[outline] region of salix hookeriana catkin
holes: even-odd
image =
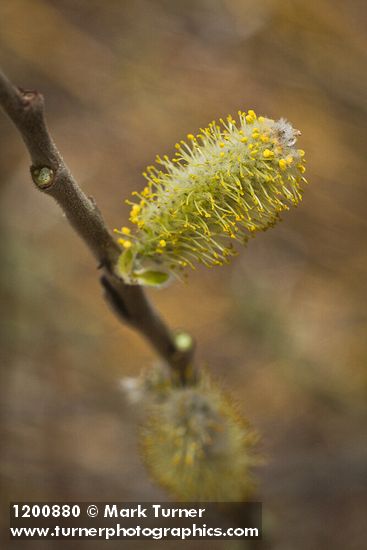
[[[193,501],[238,501],[249,495],[254,487],[250,468],[259,461],[253,449],[258,437],[238,412],[230,400],[204,375],[196,386],[177,387],[164,377],[163,371],[158,370],[141,387],[140,398],[147,408],[144,418],[141,435],[141,448],[146,465],[154,478],[180,500]]]
[[[188,134],[189,144],[184,141],[176,144],[177,153],[173,159],[157,157],[157,166],[149,166],[144,174],[148,182],[142,193],[134,193],[138,202],[131,202],[130,220],[136,227],[135,232],[126,227],[114,231],[120,234],[119,241],[123,248],[118,267],[119,274],[130,284],[160,284],[187,266],[194,268],[197,261],[209,267],[229,262],[228,258],[236,253],[233,242],[246,243],[249,237],[259,231],[263,231],[274,225],[280,218],[280,213],[301,200],[304,177],[304,151],[295,147],[297,137],[300,132],[283,119],[277,121],[256,115],[251,109],[247,114],[240,111],[238,123],[230,116],[218,123],[212,122],[196,136]]]

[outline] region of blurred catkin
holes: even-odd
[[[235,406],[204,373],[197,385],[188,387],[179,387],[171,382],[162,369],[153,369],[140,385],[140,400],[144,402],[145,408],[141,430],[141,444],[142,454],[149,471],[157,482],[168,490],[179,500],[194,501],[239,501],[249,496],[253,487],[253,480],[249,468],[258,461],[253,448],[258,437],[237,411]],[[125,388],[136,397],[138,387],[130,382]]]
[[[277,121],[256,115],[254,111],[238,112],[238,123],[230,115],[218,124],[214,121],[196,135],[188,134],[189,144],[184,141],[176,144],[177,152],[172,160],[167,156],[156,158],[157,165],[148,166],[144,175],[148,183],[141,193],[133,192],[139,202],[126,201],[131,205],[130,221],[135,225],[135,230],[125,227],[115,231],[123,248],[118,265],[118,272],[128,284],[161,285],[173,275],[178,276],[187,265],[194,269],[197,262],[210,267],[228,262],[229,257],[237,253],[232,243],[237,241],[245,244],[251,236],[272,226],[280,219],[280,213],[292,205],[296,206],[302,198],[302,183],[307,182],[303,176],[305,169],[304,151],[296,148],[296,140],[300,132],[283,119]]]

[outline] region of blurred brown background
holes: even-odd
[[[39,89],[46,97],[49,126],[66,161],[86,193],[94,196],[111,228],[126,223],[127,209],[122,200],[144,184],[141,172],[157,153],[172,153],[175,142],[214,118],[252,108],[264,115],[287,118],[303,133],[299,144],[307,151],[309,184],[301,207],[285,215],[284,223],[256,238],[228,268],[191,273],[189,281],[152,294],[152,298],[173,327],[186,327],[198,340],[200,358],[238,399],[242,411],[262,435],[261,450],[268,460],[258,471],[259,489],[273,550],[363,549],[365,541],[367,444],[366,437],[367,338],[366,291],[367,267],[366,234],[366,161],[364,136],[367,42],[365,31],[366,4],[360,0],[119,0],[2,0],[0,4],[0,65],[19,86]],[[140,338],[119,324],[103,301],[93,260],[52,200],[35,191],[28,176],[28,157],[18,135],[7,119],[0,115],[1,252],[1,417],[0,452],[2,519],[6,524],[8,500],[156,500],[170,498],[149,480],[138,455],[135,414],[120,391],[119,380],[150,366],[155,356]],[[48,542],[21,543],[21,548],[61,548]],[[204,542],[199,547],[240,548],[232,543]],[[101,542],[81,542],[69,548],[101,548]],[[108,542],[108,548],[120,548],[121,543]],[[179,543],[166,542],[166,548],[176,548]]]

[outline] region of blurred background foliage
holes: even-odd
[[[367,374],[365,138],[367,37],[365,31],[366,4],[360,0],[174,0],[2,0],[0,7],[0,65],[21,87],[41,90],[46,98],[49,126],[62,153],[85,192],[95,197],[111,228],[126,223],[127,209],[122,200],[144,185],[141,172],[157,153],[172,153],[175,142],[215,118],[249,108],[273,118],[284,116],[303,132],[299,145],[307,151],[309,184],[302,206],[284,216],[286,222],[254,240],[228,268],[190,273],[189,281],[151,295],[170,325],[190,330],[199,343],[199,358],[238,400],[241,410],[262,434],[261,450],[268,462],[258,470],[259,490],[274,550],[364,548],[363,522],[366,503],[366,401]],[[120,390],[119,378],[135,375],[154,361],[153,353],[140,338],[119,324],[103,302],[96,267],[87,250],[68,226],[56,205],[34,189],[27,174],[29,161],[15,129],[0,116],[1,267],[1,418],[0,454],[2,506],[10,500],[156,500],[170,498],[150,481],[139,460],[135,416]],[[50,541],[46,544],[22,542],[22,547],[54,548]],[[99,542],[81,541],[77,548],[99,548]],[[203,543],[199,547],[230,548],[229,543]]]

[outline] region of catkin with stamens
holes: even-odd
[[[240,501],[249,496],[254,488],[254,483],[251,468],[260,461],[254,450],[258,436],[236,410],[235,406],[205,374],[195,386],[180,387],[172,384],[161,369],[157,369],[140,385],[141,399],[146,407],[141,430],[141,449],[144,460],[153,478],[173,494],[176,499],[190,501]]]
[[[127,283],[159,286],[188,266],[194,269],[197,262],[209,267],[227,263],[230,257],[237,254],[234,243],[246,243],[250,236],[273,226],[279,219],[282,212],[299,203],[302,197],[302,184],[307,182],[303,176],[305,169],[304,151],[296,148],[296,140],[300,132],[283,119],[277,121],[256,115],[254,111],[238,112],[239,118],[237,122],[230,116],[218,124],[214,121],[196,135],[188,134],[188,142],[182,141],[176,144],[177,151],[173,159],[157,156],[156,165],[148,166],[144,176],[147,180],[147,186],[139,193],[135,192],[136,202],[126,201],[131,205],[130,220],[135,226],[134,232],[126,226],[117,231],[123,251],[117,266],[118,273]]]

